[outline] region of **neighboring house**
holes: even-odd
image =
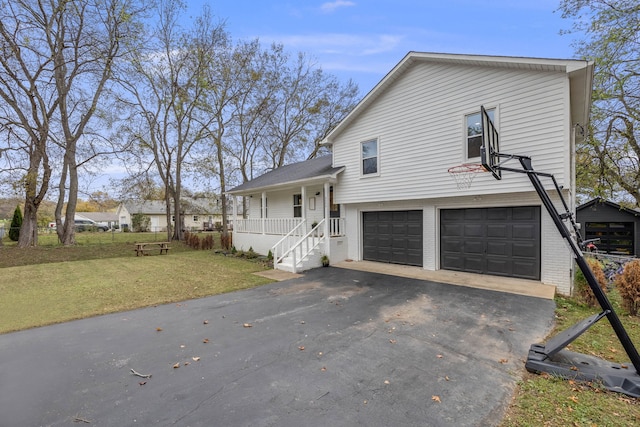
[[[640,252],[640,211],[623,207],[615,203],[599,198],[595,198],[577,207],[576,212],[576,220],[581,226],[581,234],[585,240],[598,239],[595,243],[598,251],[616,255],[628,255],[637,256]]]
[[[222,212],[219,198],[208,199],[200,198],[197,199],[183,199],[183,217],[180,223],[184,230],[192,231],[211,230],[215,228],[217,223],[222,222]],[[121,227],[132,227],[132,215],[141,214],[149,218],[149,231],[154,232],[163,232],[167,230],[167,226],[166,205],[164,201],[144,201],[140,202],[129,202],[121,203],[116,212]],[[176,224],[172,209],[171,221],[172,225]]]
[[[116,212],[75,212],[75,219],[88,219],[93,221],[98,224],[107,226],[110,229],[114,229],[118,224],[118,216]]]
[[[332,149],[332,156],[279,168],[227,192],[249,201],[247,219],[238,220],[233,239],[237,250],[251,247],[260,253],[275,252],[275,267],[297,271],[319,265],[318,254],[327,254],[332,262],[367,260],[418,266],[430,271],[442,269],[529,279],[555,285],[560,293],[571,293],[573,264],[571,254],[525,174],[503,172],[503,179],[497,182],[490,173],[478,173],[471,189],[459,190],[447,172],[449,167],[465,163],[479,163],[479,114],[481,104],[489,111],[500,135],[500,152],[530,156],[537,171],[553,174],[570,204],[570,209],[575,209],[574,196],[575,147],[588,123],[593,71],[592,61],[424,53],[410,52],[322,142]],[[321,222],[317,230],[311,231],[312,222]],[[556,194],[550,196],[560,206]],[[554,186],[542,180],[549,190]]]

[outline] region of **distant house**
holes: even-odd
[[[111,229],[117,228],[118,224],[118,216],[116,212],[75,212],[75,219],[88,219],[93,221],[98,224],[107,226]]]
[[[235,247],[273,253],[275,268],[300,271],[321,265],[321,255],[328,255],[332,263],[348,260],[412,265],[428,270],[446,270],[529,279],[556,286],[560,293],[571,293],[573,258],[530,183],[524,174],[504,174],[502,181],[497,181],[488,173],[478,173],[471,189],[458,189],[447,172],[450,166],[480,162],[480,106],[486,107],[500,135],[500,149],[506,153],[530,156],[536,169],[554,175],[572,209],[576,209],[569,189],[575,188],[575,146],[584,136],[576,130],[587,127],[591,100],[593,61],[409,52],[322,142],[331,149],[331,156],[278,168],[227,192],[236,199],[245,199],[247,217],[237,220],[233,238]]]
[[[192,231],[207,230],[211,230],[215,229],[217,224],[222,222],[222,211],[220,203],[220,199],[216,198],[211,199],[199,198],[197,199],[183,199],[182,206],[182,218],[179,223],[184,230]],[[167,230],[167,225],[166,206],[165,201],[154,201],[126,202],[120,204],[116,212],[118,219],[121,228],[132,227],[132,217],[137,214],[143,215],[149,218],[149,224],[148,231],[155,232],[163,232]],[[172,227],[176,223],[172,208],[171,219]]]
[[[576,212],[576,221],[581,224],[581,234],[585,240],[600,239],[594,243],[599,251],[617,255],[629,255],[638,256],[640,252],[640,211],[623,207],[613,202],[599,198],[595,198],[577,207]]]

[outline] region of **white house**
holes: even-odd
[[[571,293],[573,258],[525,174],[502,172],[503,179],[497,182],[490,173],[478,173],[470,189],[459,190],[447,172],[449,166],[480,162],[478,127],[480,106],[484,106],[492,117],[500,136],[500,152],[531,157],[535,170],[553,174],[574,211],[575,179],[575,145],[587,127],[590,106],[593,65],[591,61],[409,52],[325,139],[333,155],[277,169],[229,191],[230,195],[248,199],[248,218],[236,222],[234,246],[266,253],[270,250],[277,256],[276,268],[299,270],[318,265],[319,254],[327,254],[333,263],[348,259],[415,265],[427,270],[452,270],[529,279],[556,286],[560,293]],[[552,199],[560,205],[560,200],[552,193]],[[312,231],[313,222],[320,224]]]
[[[222,212],[220,199],[215,197],[210,198],[182,199],[182,205],[183,217],[181,223],[184,229],[189,231],[210,230],[216,227],[216,223],[222,222]],[[121,228],[125,226],[132,227],[132,215],[140,214],[149,218],[149,231],[154,232],[166,232],[167,226],[166,205],[164,201],[152,200],[154,201],[143,201],[135,202],[133,201],[122,203],[118,206],[116,213]],[[172,227],[175,223],[175,219],[172,213],[171,218]]]

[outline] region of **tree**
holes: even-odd
[[[9,236],[10,240],[14,241],[18,241],[20,234],[21,226],[23,222],[23,218],[21,210],[19,204],[14,211],[13,217],[11,223],[9,231]]]
[[[567,33],[580,34],[584,37],[575,42],[576,51],[581,57],[595,61],[593,104],[590,129],[583,129],[587,136],[584,144],[577,149],[577,180],[579,191],[591,197],[598,196],[616,199],[630,200],[633,205],[640,208],[640,4],[635,0],[562,0],[560,8],[564,18],[573,20],[573,27]]]
[[[114,65],[126,47],[131,45],[138,33],[137,17],[144,9],[134,0],[16,0],[1,2],[0,17],[0,97],[5,101],[0,111],[0,128],[12,145],[9,152],[17,169],[23,171],[25,202],[24,220],[18,246],[23,247],[37,244],[37,211],[49,189],[54,171],[52,160],[59,164],[58,203],[56,218],[58,234],[63,244],[74,244],[73,222],[78,192],[78,167],[104,152],[93,143],[101,138],[86,138],[89,123],[99,109],[101,99],[111,78]],[[62,209],[66,209],[64,227],[61,220]]]
[[[167,217],[167,224],[171,224],[172,208],[174,219],[182,218],[180,201],[182,189],[183,170],[192,153],[206,137],[210,123],[215,117],[204,118],[197,113],[204,104],[206,94],[211,84],[208,75],[220,46],[226,44],[228,36],[221,24],[213,24],[210,15],[206,12],[196,20],[195,28],[190,32],[182,30],[178,23],[184,9],[183,4],[177,0],[159,1],[157,25],[152,38],[145,48],[133,53],[129,58],[129,70],[121,75],[119,80],[129,96],[121,101],[133,111],[133,125],[127,130],[134,144],[132,154],[136,155],[141,171],[148,171],[153,168],[163,184]],[[167,230],[168,239],[181,240],[183,229],[179,226]]]

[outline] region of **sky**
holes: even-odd
[[[560,35],[561,30],[570,28],[570,22],[562,18],[557,9],[561,0],[296,0],[186,0],[189,8],[185,18],[201,13],[203,4],[208,4],[213,15],[226,23],[226,28],[234,39],[259,39],[265,47],[273,42],[280,43],[290,52],[303,52],[314,58],[322,69],[344,81],[351,79],[358,85],[362,94],[366,94],[410,51],[445,53],[519,56],[568,59],[574,57],[570,35]]]

